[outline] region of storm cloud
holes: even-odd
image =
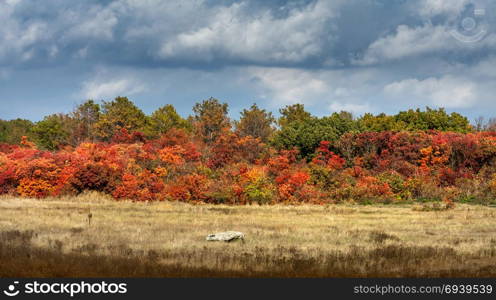
[[[6,119],[19,117],[38,120],[48,113],[69,111],[78,103],[86,99],[108,100],[118,96],[128,96],[148,113],[167,103],[174,104],[183,115],[189,114],[194,102],[213,96],[229,103],[233,117],[244,107],[254,102],[275,112],[283,105],[302,102],[315,114],[322,115],[341,110],[348,110],[358,115],[367,112],[395,112],[403,109],[430,106],[461,112],[472,118],[482,115],[489,117],[496,106],[496,70],[496,5],[494,1],[446,0],[400,0],[228,1],[194,0],[172,1],[146,0],[69,1],[59,0],[5,0],[0,3],[0,118]]]

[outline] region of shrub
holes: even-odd
[[[267,172],[266,168],[255,166],[244,173],[240,175],[240,179],[239,181],[242,187],[243,192],[242,197],[242,202],[246,203],[250,203],[267,204],[273,200],[274,192],[274,188],[270,180],[267,176]]]
[[[76,191],[81,192],[88,190],[102,191],[108,193],[112,193],[121,177],[122,170],[120,170],[117,166],[113,166],[102,162],[89,162],[82,165],[73,176],[70,183]]]
[[[165,186],[161,179],[158,176],[147,170],[146,170],[135,175],[128,173],[124,174],[122,178],[122,183],[118,185],[112,194],[114,198],[119,199],[130,199],[139,201],[143,201],[164,200],[162,192],[164,191]]]
[[[145,140],[142,135],[129,133],[126,129],[118,131],[111,142],[83,143],[75,148],[67,147],[54,152],[40,151],[25,137],[17,147],[0,144],[0,194],[17,194],[23,196],[40,198],[50,196],[69,195],[91,190],[108,193],[116,199],[130,199],[136,201],[157,201],[168,199],[181,201],[235,204],[260,203],[323,203],[353,201],[362,203],[389,202],[396,200],[437,201],[452,205],[454,201],[482,203],[494,203],[496,198],[496,133],[460,133],[429,131],[417,132],[375,132],[347,133],[331,141],[311,141],[317,150],[308,153],[314,146],[306,148],[302,159],[299,151],[293,148],[277,150],[250,136],[241,136],[226,129],[219,132],[215,139],[207,144],[187,131],[172,128],[157,139]],[[285,134],[289,134],[293,126],[288,125]]]
[[[355,187],[352,192],[352,197],[355,201],[362,202],[389,202],[393,200],[393,193],[388,183],[382,182],[377,178],[370,176],[366,176],[358,179]]]
[[[20,184],[17,187],[17,193],[21,196],[25,197],[38,198],[42,198],[46,197],[50,195],[54,188],[49,182],[43,179],[24,178],[20,180]]]
[[[165,195],[174,200],[183,201],[203,201],[208,199],[207,193],[208,187],[208,180],[206,176],[193,173],[193,174],[184,175],[180,177],[174,182],[168,184],[165,188]]]

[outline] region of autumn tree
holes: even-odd
[[[71,119],[68,115],[64,114],[53,114],[46,117],[41,121],[37,122],[33,128],[33,132],[35,135],[35,139],[38,146],[44,149],[51,150],[56,150],[61,146],[69,144],[70,131],[71,125]]]
[[[228,113],[228,103],[221,103],[216,99],[212,97],[197,104],[193,108],[195,125],[198,135],[202,137],[204,141],[208,143],[213,141],[217,138],[224,128],[230,128],[231,126],[230,121],[227,115]]]
[[[152,137],[156,137],[161,135],[173,128],[190,130],[191,125],[189,122],[181,117],[176,111],[173,105],[168,104],[161,107],[151,114],[146,130],[147,135]]]
[[[131,101],[126,97],[118,97],[114,100],[109,102],[104,101],[102,107],[102,113],[98,121],[95,125],[96,135],[103,140],[107,141],[111,139],[115,134],[123,129],[127,130],[129,132],[140,131],[144,129],[146,124],[146,115]]]
[[[95,126],[100,118],[100,105],[96,103],[92,100],[88,100],[81,104],[71,113],[71,117],[73,121],[73,125],[71,129],[71,140],[73,145],[77,145],[84,141],[94,141],[96,137],[95,132]]]
[[[306,111],[303,104],[294,104],[292,105],[288,105],[281,109],[279,109],[279,114],[280,112],[281,116],[278,120],[278,124],[280,127],[284,127],[291,123],[295,121],[304,121],[309,119],[312,117],[310,113]]]
[[[251,136],[256,138],[260,138],[262,142],[267,142],[269,138],[272,134],[274,130],[273,124],[275,123],[275,119],[271,112],[267,112],[265,109],[261,109],[254,103],[249,110],[245,109],[241,112],[241,116],[240,120],[236,124],[236,129],[240,136]]]

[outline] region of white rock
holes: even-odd
[[[226,232],[222,232],[208,235],[206,238],[207,241],[221,241],[230,242],[236,240],[240,240],[244,242],[244,235],[242,232],[228,231]]]

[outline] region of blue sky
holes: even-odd
[[[212,96],[229,103],[231,116],[237,118],[240,110],[255,102],[260,106],[277,113],[278,108],[294,103],[304,103],[311,112],[320,116],[345,109],[355,114],[387,112],[391,113],[410,108],[441,107],[462,113],[473,119],[478,116],[496,117],[496,0],[356,0],[234,1],[192,0],[174,1],[142,0],[69,1],[65,0],[0,0],[0,118],[7,119],[21,117],[35,121],[50,113],[70,111],[85,99],[110,100],[118,96],[127,96],[148,114],[163,105],[171,102],[184,117],[190,114],[193,103]]]

